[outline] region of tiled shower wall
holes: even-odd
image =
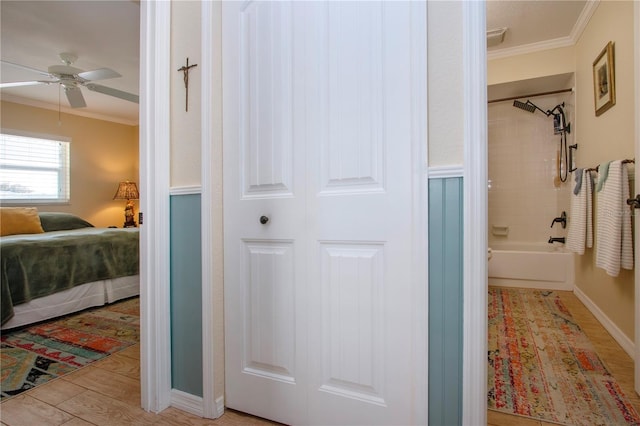
[[[560,135],[553,135],[553,117],[548,117],[541,112],[529,113],[513,106],[513,100],[488,104],[488,166],[489,184],[488,197],[489,245],[504,243],[546,244],[550,236],[559,237],[566,237],[568,227],[563,230],[558,222],[551,228],[552,220],[563,212],[570,213],[570,193],[574,185],[574,174],[568,174],[567,180],[558,187],[553,186],[556,173],[556,160],[560,144]],[[563,94],[532,98],[531,101],[544,110],[551,109],[556,105],[565,102],[564,108],[567,119],[573,126],[574,106],[572,93]],[[575,143],[571,132],[567,139],[568,145]],[[581,153],[574,151],[574,156],[578,157]],[[496,235],[503,234],[506,229],[508,235]],[[520,100],[525,103],[526,98]]]

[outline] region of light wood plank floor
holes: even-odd
[[[70,426],[93,425],[106,426],[127,425],[187,425],[196,426],[211,425],[230,426],[275,424],[268,421],[229,410],[219,419],[213,420],[202,419],[171,407],[159,414],[147,413],[140,408],[139,357],[139,346],[135,345],[123,351],[75,372],[5,401],[0,406],[0,420],[5,426],[61,425]],[[598,353],[638,411],[640,411],[640,399],[633,389],[633,361],[613,339],[593,316],[571,292],[559,292],[564,303],[595,346]],[[488,411],[488,426],[551,426],[552,424],[531,419]]]
[[[633,384],[634,368],[633,360],[622,348],[572,292],[564,291],[558,291],[562,301],[593,344],[599,356],[620,385],[623,391],[639,413],[640,411],[640,397],[635,393]],[[527,418],[504,414],[489,410],[487,416],[488,426],[558,426],[554,424]]]
[[[171,407],[159,414],[148,413],[140,408],[140,388],[139,345],[135,345],[79,370],[2,402],[0,406],[0,420],[2,425],[11,426],[71,426],[94,425],[104,426],[157,425],[184,425],[197,426],[212,425],[229,426],[252,425],[274,425],[274,423],[227,409],[224,415],[216,420],[203,419]]]

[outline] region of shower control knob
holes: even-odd
[[[262,225],[263,223],[263,225],[268,223],[269,219],[268,217],[263,215],[264,216],[261,216],[259,220]]]

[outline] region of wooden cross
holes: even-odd
[[[188,111],[188,94],[189,74],[189,70],[192,68],[197,66],[197,64],[195,64],[189,65],[189,58],[187,57],[186,61],[186,65],[178,69],[178,71],[182,71],[184,75],[183,77],[186,91],[185,111]]]

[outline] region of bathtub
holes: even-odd
[[[562,246],[556,243],[552,245],[546,243],[534,244],[498,243],[491,245],[491,254],[488,264],[489,285],[497,286],[560,290],[573,290],[575,277],[574,264],[574,254],[565,250]]]

